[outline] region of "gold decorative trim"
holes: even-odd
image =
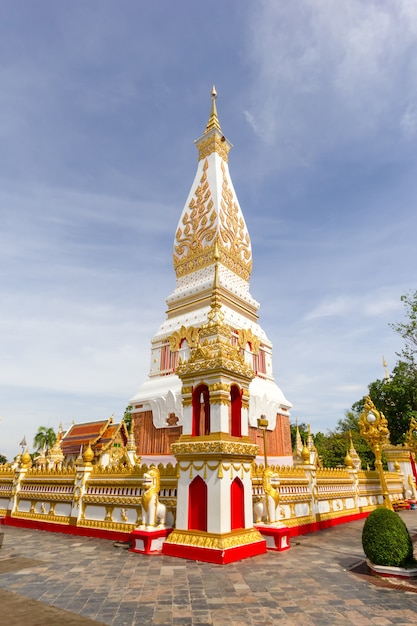
[[[238,329],[238,343],[241,348],[245,349],[247,344],[250,343],[252,348],[252,353],[256,355],[259,354],[259,351],[261,343],[260,339],[253,333],[251,329]]]
[[[228,155],[232,146],[218,133],[214,133],[206,139],[199,142],[197,145],[199,153],[199,161],[204,159],[214,152],[216,152],[224,161],[228,162]]]
[[[306,516],[295,517],[293,516],[290,518],[285,518],[284,522],[287,527],[290,528],[315,523],[316,519],[314,515],[308,515]]]
[[[48,493],[44,492],[29,491],[24,491],[20,490],[18,494],[18,500],[25,500],[47,501],[62,502],[72,502],[73,498],[73,494],[64,494],[56,493],[56,494],[49,492]]]
[[[211,549],[222,550],[258,542],[264,539],[257,529],[252,529],[245,529],[221,535],[196,531],[175,530],[166,538],[167,543]]]
[[[217,471],[217,476],[219,479],[223,478],[225,472],[229,472],[231,481],[235,475],[239,473],[242,480],[244,479],[244,475],[251,472],[251,465],[247,461],[246,464],[241,462],[233,463],[231,460],[228,464],[221,461],[211,465],[208,461],[203,461],[199,466],[195,461],[191,461],[186,465],[179,463],[177,467],[178,471],[178,479],[182,473],[189,472],[189,479],[193,478],[193,472],[199,473],[203,469],[203,478],[207,480],[207,470],[213,472]]]
[[[82,499],[84,504],[94,504],[131,505],[138,507],[141,503],[141,496],[128,497],[126,496],[118,496],[106,494],[102,495],[95,495],[85,494]]]
[[[171,335],[168,338],[169,343],[171,352],[177,352],[180,348],[181,341],[185,339],[187,342],[189,348],[194,348],[198,345],[199,339],[199,330],[192,326],[188,327],[188,328],[182,325],[179,331],[176,331]]]
[[[78,522],[77,526],[95,529],[101,529],[115,531],[120,531],[124,532],[129,533],[134,530],[135,524],[126,523],[120,522],[107,521],[97,520],[83,519]]]
[[[75,477],[75,467],[64,467],[61,469],[47,469],[37,466],[33,466],[26,471],[25,477],[29,477],[32,479],[36,477],[42,477],[42,479],[57,479],[61,480],[66,477]]]
[[[351,490],[331,492],[332,493],[320,493],[320,490],[315,496],[315,500],[320,501],[324,501],[328,500],[330,502],[334,500],[345,498],[354,498],[357,494],[356,489],[351,489]]]
[[[356,514],[360,512],[358,506],[350,509],[341,509],[337,511],[330,511],[326,513],[317,513],[316,517],[317,521],[328,521],[342,517]]]
[[[63,516],[31,512],[26,512],[16,511],[11,514],[11,517],[19,519],[28,519],[47,522],[54,523],[65,524],[69,524],[70,516]]]
[[[218,441],[206,441],[199,437],[195,442],[180,442],[171,444],[171,452],[177,457],[206,454],[210,456],[217,455],[256,457],[259,452],[259,447],[257,444],[240,442]]]

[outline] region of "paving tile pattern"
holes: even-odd
[[[291,550],[283,553],[272,552],[225,566],[202,563],[162,556],[147,556],[131,553],[121,545],[105,540],[7,527],[3,527],[4,542],[0,552],[0,589],[37,602],[38,612],[46,605],[110,626],[203,626],[207,625],[218,626],[344,626],[350,624],[358,626],[409,626],[417,624],[417,594],[400,588],[387,588],[372,584],[369,577],[356,575],[351,570],[364,559],[361,541],[363,521],[356,521],[292,540]],[[400,514],[413,534],[417,534],[417,511],[405,511]],[[7,626],[24,626],[11,615]],[[65,613],[58,624],[66,626]],[[25,626],[32,626],[31,620],[25,619]]]

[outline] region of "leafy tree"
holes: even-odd
[[[0,454],[0,464],[2,464],[7,463],[7,459],[4,455]]]
[[[314,442],[323,467],[335,467],[344,464],[344,459],[349,448],[349,437],[342,433],[330,432],[326,434],[319,432],[314,436]]]
[[[409,427],[409,424],[412,417],[417,417],[417,372],[404,361],[399,361],[394,369],[390,380],[377,380],[369,385],[369,394],[377,409],[383,412],[387,419],[390,432],[390,440],[393,445],[403,443],[405,435]]]
[[[404,361],[399,361],[394,368],[389,380],[385,379],[379,379],[373,382],[368,385],[369,395],[375,406],[379,411],[383,412],[388,422],[388,427],[390,431],[390,442],[394,445],[403,443],[412,417],[417,418],[417,372]],[[358,417],[364,408],[365,396],[352,406],[352,411]]]
[[[132,412],[131,414],[132,406],[130,405],[128,405],[125,410],[123,418],[127,428],[128,432],[130,433],[131,424],[132,420]]]
[[[368,385],[368,394],[378,410],[385,414],[390,432],[390,442],[394,445],[403,443],[412,417],[417,418],[417,292],[403,295],[401,299],[405,306],[406,317],[404,322],[389,325],[404,339],[405,345],[402,351],[398,354],[400,358],[395,366],[389,379],[378,379]],[[352,414],[358,418],[364,408],[365,396],[352,405]]]
[[[350,442],[351,438],[353,445],[361,460],[363,468],[373,465],[374,457],[370,448],[366,441],[360,436],[358,420],[359,414],[352,411],[348,411],[344,419],[339,420],[335,431],[328,431],[327,434],[317,433],[314,438],[315,445],[324,467],[334,467],[344,465],[345,456],[351,446]]]
[[[55,442],[57,437],[53,428],[41,426],[35,435],[33,444],[36,450],[39,451],[43,450],[44,448],[49,449],[52,447]]]
[[[405,306],[406,318],[405,322],[390,325],[404,339],[405,345],[400,355],[406,363],[415,370],[417,366],[417,290],[413,293],[409,293],[402,295],[401,300]]]

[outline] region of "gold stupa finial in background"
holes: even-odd
[[[382,358],[383,365],[385,372],[385,380],[386,382],[390,382],[390,379],[387,366],[387,363],[384,356]]]
[[[211,95],[212,101],[210,116],[204,134],[208,133],[215,128],[221,132],[221,127],[219,121],[217,112],[216,105],[217,92],[214,85],[213,86]]]

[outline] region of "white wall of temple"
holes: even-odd
[[[178,479],[177,490],[177,499],[176,520],[175,525],[178,530],[188,530],[188,519],[189,497],[189,485],[190,481],[189,476],[189,471],[187,470],[184,472],[181,471]],[[193,473],[193,476],[198,475]]]
[[[253,528],[253,510],[252,487],[250,476],[250,471],[243,472],[243,479],[240,470],[230,470],[223,469],[223,477],[218,479],[218,470],[209,473],[207,478],[208,492],[208,521],[207,532],[223,534],[231,531],[231,486],[234,479],[239,478],[243,484],[244,490],[244,508],[245,528]],[[237,458],[234,462],[235,465],[239,464]],[[226,460],[225,465],[227,466],[231,463]]]
[[[192,407],[190,406],[185,406],[187,407],[183,407],[182,421],[183,427],[183,434],[187,435],[191,435],[192,433]]]
[[[214,403],[210,405],[210,432],[222,432],[227,433],[229,430],[229,407],[223,404]]]
[[[231,532],[231,483],[237,477],[242,481],[244,489],[244,508],[245,528],[253,528],[253,506],[252,485],[250,475],[250,464],[246,463],[246,471],[243,471],[243,477],[240,469],[236,470],[232,468],[232,472],[223,468],[223,478],[218,478],[218,468],[212,471],[206,468],[206,478],[203,477],[203,471],[193,472],[190,480],[190,470],[182,472],[178,481],[177,502],[176,528],[180,530],[188,530],[189,486],[193,479],[198,475],[205,480],[208,489],[207,496],[207,533],[223,534]],[[239,459],[234,459],[234,465],[240,464]],[[230,461],[225,461],[226,466],[230,466]],[[201,461],[197,461],[198,466]]]

